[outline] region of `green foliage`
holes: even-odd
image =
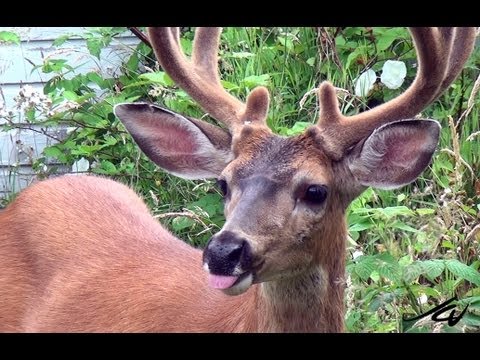
[[[396,332],[465,331],[480,328],[479,232],[474,229],[480,218],[480,142],[478,136],[467,142],[467,137],[480,129],[478,98],[473,98],[474,105],[469,115],[460,122],[455,131],[447,122],[449,116],[458,121],[466,107],[478,74],[480,52],[477,48],[459,79],[421,116],[438,119],[442,124],[441,145],[430,168],[412,184],[395,191],[366,190],[347,210],[349,256],[347,261],[346,326],[350,332]],[[61,143],[46,148],[41,157],[35,160],[34,167],[41,178],[56,172],[54,168],[45,169],[46,157],[71,167],[83,158],[90,165],[87,171],[108,176],[128,184],[141,194],[153,211],[175,234],[195,246],[202,246],[224,223],[222,198],[211,181],[196,182],[180,180],[156,168],[141,152],[112,113],[113,106],[119,102],[150,101],[193,117],[203,117],[203,112],[158,66],[149,47],[141,42],[125,60],[119,76],[106,76],[93,71],[82,75],[63,58],[48,58],[35,69],[54,76],[45,84],[44,92],[52,102],[47,111],[37,106],[25,110],[30,123],[44,126],[63,125],[70,130]],[[222,34],[219,61],[223,87],[243,100],[255,86],[264,85],[271,91],[272,100],[267,123],[282,136],[298,134],[315,122],[318,116],[315,89],[322,80],[329,80],[342,90],[340,100],[343,113],[352,114],[366,109],[375,102],[387,101],[403,92],[413,80],[416,70],[416,60],[410,36],[405,28],[252,28],[226,28]],[[392,91],[378,81],[366,97],[354,96],[354,79],[370,68],[378,74],[386,60],[401,60],[407,65],[407,76],[401,88]],[[460,310],[470,303],[467,313],[455,328],[431,323],[408,324],[402,320],[402,315],[415,316],[454,296],[458,296],[457,306]],[[104,47],[126,28],[92,28],[85,35],[89,53],[100,60]],[[193,31],[184,27],[181,42],[187,56],[191,53]],[[19,42],[13,35],[0,32],[0,41]],[[53,43],[58,47],[70,37],[62,36]],[[455,151],[453,140],[458,135],[460,147]]]
[[[9,43],[18,44],[20,43],[20,38],[16,33],[7,31],[0,31],[0,43],[4,43],[9,44]]]

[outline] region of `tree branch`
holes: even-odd
[[[152,48],[152,46],[147,36],[141,31],[136,27],[128,27],[129,30],[138,38],[144,43],[151,48]]]

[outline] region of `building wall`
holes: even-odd
[[[21,44],[0,44],[0,108],[11,110],[15,110],[15,102],[14,98],[18,93],[22,85],[28,85],[41,92],[44,84],[52,75],[34,69],[34,65],[41,65],[45,58],[66,59],[75,69],[72,75],[94,71],[104,75],[119,73],[122,60],[132,52],[139,40],[129,32],[116,37],[108,47],[102,50],[100,60],[90,54],[86,46],[86,42],[81,36],[77,36],[58,47],[53,47],[53,41],[64,34],[83,34],[87,28],[73,27],[20,27],[14,28],[0,27],[0,31],[13,31],[21,37]],[[18,129],[7,131],[1,131],[6,122],[5,117],[0,117],[0,199],[29,185],[34,178],[31,166],[32,162],[41,152],[44,147],[50,145],[54,142],[48,135],[53,135],[57,138],[65,135],[66,129],[48,129],[47,134],[42,134],[42,129],[38,128],[33,131],[26,129]],[[25,123],[23,116],[19,111],[15,111],[15,121],[21,124]]]

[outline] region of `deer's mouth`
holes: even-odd
[[[249,271],[237,276],[228,276],[209,274],[208,278],[208,282],[210,287],[222,290],[226,294],[232,296],[238,295],[243,293],[248,290],[252,284],[254,276],[253,276],[253,272]]]

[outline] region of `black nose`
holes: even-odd
[[[217,275],[232,275],[234,269],[238,266],[241,272],[245,272],[251,269],[251,249],[249,243],[244,239],[229,231],[224,231],[211,238],[206,247],[203,254],[203,262],[207,264],[210,272]]]

